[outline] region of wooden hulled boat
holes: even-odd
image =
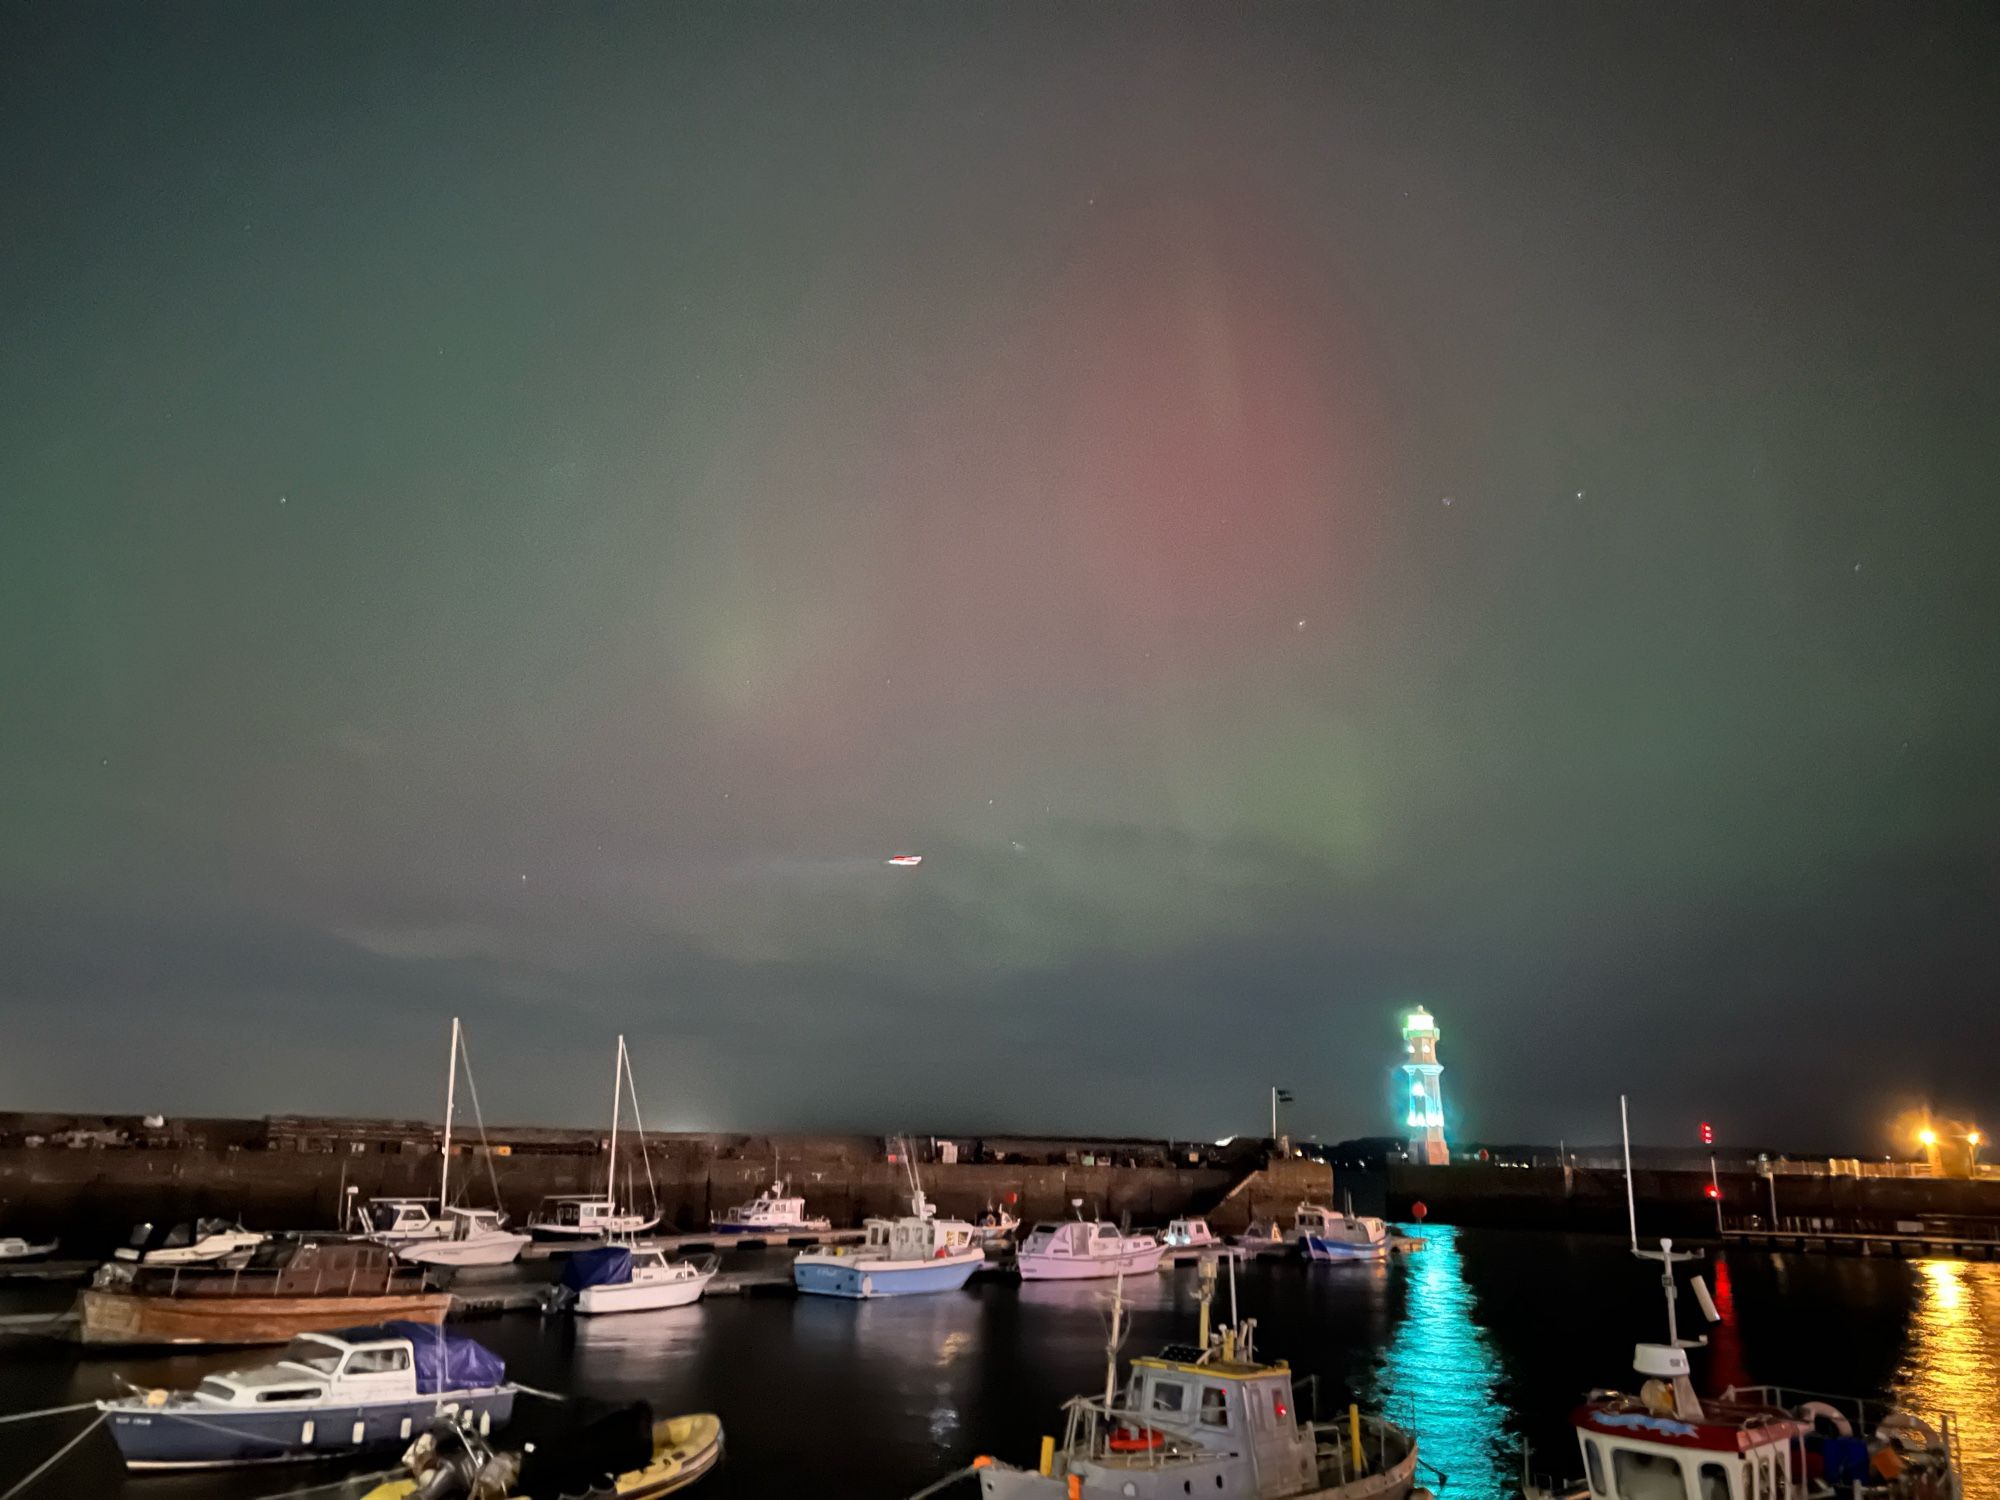
[[[721,1419],[706,1412],[653,1421],[646,1402],[616,1408],[575,1400],[564,1403],[557,1430],[542,1436],[527,1453],[497,1452],[484,1438],[446,1420],[421,1434],[403,1459],[410,1477],[394,1479],[365,1493],[363,1500],[466,1500],[472,1496],[524,1500],[583,1494],[618,1500],[656,1500],[692,1485],[718,1465],[724,1449]]]
[[[443,1321],[451,1299],[429,1286],[422,1268],[401,1264],[387,1247],[365,1241],[333,1238],[288,1238],[266,1241],[241,1268],[154,1267],[117,1261],[102,1268],[91,1286],[80,1293],[77,1308],[80,1341],[97,1346],[240,1345],[286,1342],[297,1334],[398,1320],[435,1325]]]

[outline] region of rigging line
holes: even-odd
[[[70,1453],[87,1437],[107,1420],[109,1413],[100,1411],[98,1416],[46,1461],[0,1496],[0,1500],[14,1500]]]
[[[636,1079],[632,1072],[628,1052],[622,1050],[623,1044],[621,1039],[621,1060],[630,1089],[635,1123],[641,1146],[641,1153],[649,1188],[652,1210],[656,1216],[659,1211],[659,1198],[650,1165],[650,1154],[636,1093]]]
[[[465,1074],[472,1103],[482,1151],[487,1169],[495,1210],[502,1208],[492,1154],[485,1129],[475,1080],[469,1058],[469,1050],[461,1033],[460,1050],[465,1062]]]

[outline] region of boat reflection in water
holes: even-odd
[[[1491,1500],[1518,1496],[1518,1439],[1510,1429],[1500,1391],[1502,1367],[1489,1336],[1475,1319],[1476,1308],[1452,1226],[1427,1226],[1414,1231],[1426,1241],[1423,1254],[1400,1257],[1406,1282],[1405,1313],[1386,1346],[1370,1398],[1391,1420],[1411,1421],[1420,1430],[1426,1482],[1436,1487],[1438,1472],[1450,1477],[1447,1493],[1456,1500]]]
[[[1895,1379],[1898,1397],[1923,1410],[1954,1410],[1967,1498],[2000,1495],[2000,1264],[1929,1259],[1911,1267],[1917,1283],[1904,1355]]]

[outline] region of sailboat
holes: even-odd
[[[534,1239],[574,1248],[597,1244],[615,1237],[639,1236],[655,1228],[660,1220],[657,1191],[651,1171],[625,1039],[622,1034],[617,1038],[614,1075],[614,1093],[606,1187],[604,1194],[547,1196],[527,1224]],[[649,1214],[630,1207],[621,1212],[617,1203],[618,1133],[624,1094],[629,1089],[651,1203]]]
[[[431,1214],[429,1200],[373,1199],[364,1211],[368,1237],[390,1247],[400,1259],[417,1264],[460,1267],[498,1266],[513,1263],[530,1240],[528,1235],[506,1230],[489,1148],[484,1150],[495,1206],[492,1210],[454,1206],[449,1198],[456,1082],[462,1059],[483,1149],[486,1145],[483,1120],[458,1017],[452,1021],[444,1131],[436,1214]]]

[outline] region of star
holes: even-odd
[[[1295,628],[1297,631],[1302,632],[1307,628],[1307,621],[1304,619],[1299,619],[1296,623]]]
[[[1442,504],[1448,507],[1453,504],[1453,497],[1448,495],[1442,498]]]

